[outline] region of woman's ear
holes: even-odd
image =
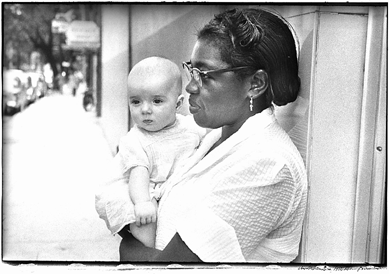
[[[182,107],[184,98],[184,95],[181,94],[177,99],[176,107],[176,111],[177,111]]]
[[[249,91],[248,93],[249,97],[255,99],[265,93],[269,85],[269,81],[267,73],[263,70],[257,70],[251,78],[251,83],[250,81],[251,86]]]

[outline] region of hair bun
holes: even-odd
[[[240,10],[234,9],[229,12],[225,14],[222,19],[224,26],[228,29],[234,48],[237,48],[237,44],[239,47],[248,49],[253,47],[253,46],[261,41],[264,34],[264,32],[261,27],[255,24],[249,19],[247,15]],[[232,22],[231,18],[235,19]]]

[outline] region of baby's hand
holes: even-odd
[[[136,225],[139,226],[154,222],[156,222],[156,220],[157,214],[155,205],[150,201],[146,202],[142,202],[135,204],[135,209]]]

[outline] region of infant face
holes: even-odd
[[[178,94],[174,89],[169,82],[160,77],[156,77],[143,81],[138,81],[135,83],[129,83],[129,101],[131,117],[136,124],[141,128],[148,131],[158,131],[175,123]]]

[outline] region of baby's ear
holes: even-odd
[[[181,94],[177,99],[176,107],[176,111],[177,111],[182,107],[184,98],[184,95]]]

